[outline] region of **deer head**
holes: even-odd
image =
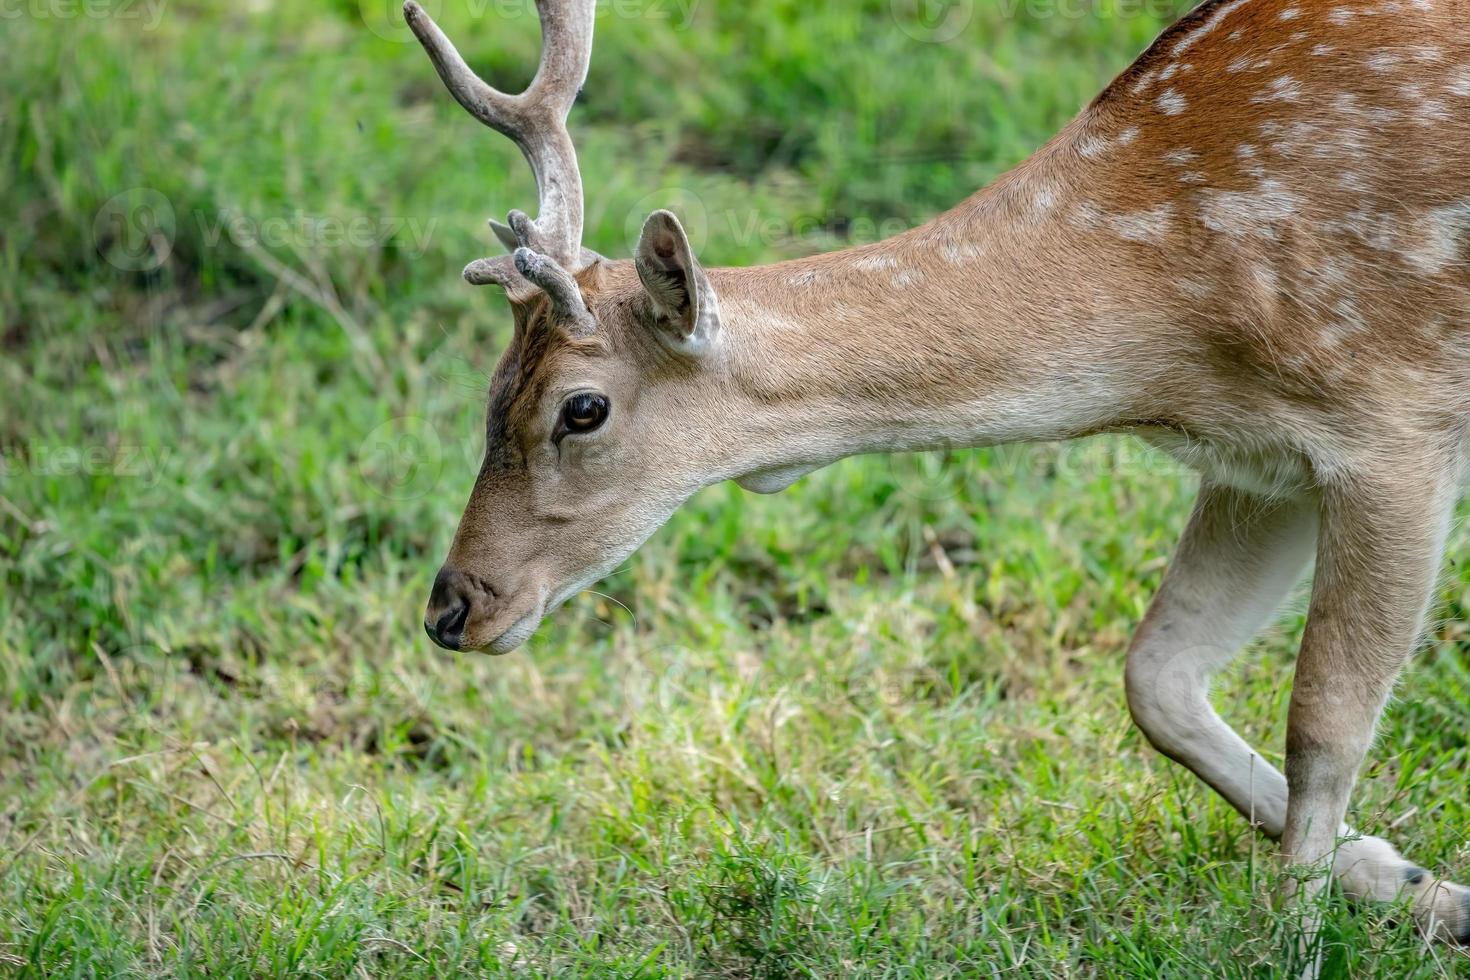
[[[434,582],[424,624],[433,641],[446,648],[507,652],[526,640],[546,613],[609,572],[637,548],[691,493],[714,480],[709,459],[696,459],[690,447],[716,443],[721,419],[700,394],[721,346],[719,305],[676,217],[664,210],[649,216],[632,261],[610,261],[582,247],[583,193],[575,150],[566,128],[567,115],[586,76],[591,54],[595,0],[536,0],[544,38],[538,72],[524,93],[508,96],[480,80],[418,3],[408,0],[404,15],[452,94],[473,116],[515,141],[534,171],[540,201],[536,220],[517,210],[492,228],[512,254],[473,261],[463,270],[467,282],[502,286],[514,312],[515,332],[491,379],[484,460],[448,555]]]

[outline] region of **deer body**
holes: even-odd
[[[1128,653],[1129,709],[1154,745],[1196,773],[1282,845],[1286,861],[1330,868],[1350,895],[1384,901],[1407,895],[1426,933],[1470,942],[1470,892],[1410,865],[1385,841],[1353,835],[1343,822],[1350,790],[1396,676],[1418,639],[1458,493],[1470,471],[1470,47],[1469,3],[1420,0],[1343,7],[1302,0],[1209,0],[1167,32],[1054,139],[1016,169],[935,220],[882,243],[757,268],[702,270],[672,214],[651,215],[633,261],[609,261],[580,248],[581,188],[563,122],[590,55],[592,6],[543,0],[543,65],[526,96],[506,97],[479,82],[413,2],[406,15],[460,103],[522,144],[543,193],[536,223],[516,212],[499,231],[516,256],[472,262],[465,277],[507,288],[517,332],[492,381],[486,459],[431,601],[425,627],[442,645],[505,652],[526,638],[548,611],[617,565],[698,488],[727,479],[773,493],[811,470],[852,454],[1136,433],[1203,472],[1200,498],[1175,560]],[[1264,622],[1315,557],[1313,595],[1290,707],[1285,775],[1261,759],[1209,707],[1208,683]]]

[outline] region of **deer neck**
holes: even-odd
[[[1137,359],[1152,316],[1139,301],[1137,274],[1113,267],[1118,257],[1103,254],[1053,205],[1053,180],[1032,168],[1020,169],[930,223],[880,243],[781,264],[712,272],[725,329],[724,370],[740,424],[723,426],[729,473],[749,489],[772,493],[813,469],[849,455],[1070,438],[1115,427],[1128,418],[1147,413],[1145,374]]]

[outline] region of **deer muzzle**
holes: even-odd
[[[519,590],[503,595],[481,579],[446,564],[437,572],[425,614],[424,627],[429,637],[442,648],[455,651],[474,650],[495,654],[506,653],[523,643],[535,630],[543,618],[545,605],[545,590],[537,588]]]

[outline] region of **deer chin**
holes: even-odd
[[[481,651],[491,655],[501,655],[511,652],[527,640],[538,629],[543,617],[539,602],[538,607],[524,615]]]
[[[498,623],[493,620],[487,625],[491,628],[484,631],[491,638],[467,645],[463,649],[495,656],[506,654],[521,646],[540,626],[546,611],[546,588],[538,587],[535,591],[534,601],[528,609],[523,606],[514,607],[504,616],[495,618],[501,623],[509,623],[497,630]]]

